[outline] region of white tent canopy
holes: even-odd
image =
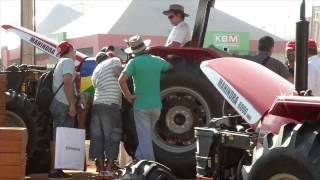
[[[137,34],[159,36],[166,36],[169,34],[171,26],[167,18],[162,13],[162,11],[168,9],[169,4],[176,3],[184,5],[186,12],[191,15],[185,21],[189,23],[190,27],[193,27],[197,10],[198,0],[116,0],[104,0],[104,4],[93,8],[85,13],[80,17],[75,19],[65,26],[55,31],[55,33],[60,32],[68,32],[68,38],[73,38],[88,35],[104,33],[109,34]],[[217,9],[212,9],[209,20],[208,31],[241,32],[249,32],[250,40],[257,40],[261,37],[267,35],[272,36],[277,41],[284,40],[280,38],[240,20]],[[54,14],[56,20],[63,19],[63,14]],[[90,1],[88,1],[88,5],[90,5]]]

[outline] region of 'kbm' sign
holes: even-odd
[[[240,45],[240,35],[237,35],[232,34],[228,35],[216,35],[215,38],[217,43],[239,43]]]
[[[219,32],[214,31],[210,32],[207,32],[205,38],[204,47],[209,47],[210,45],[214,45],[218,48],[222,49],[226,48],[231,51],[237,51],[237,52],[246,54],[249,50],[249,33],[247,32]]]

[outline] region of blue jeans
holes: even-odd
[[[56,128],[59,127],[64,127],[73,128],[75,124],[75,120],[70,117],[68,113],[69,111],[69,106],[61,102],[54,98],[50,106],[50,111],[53,118],[53,141],[55,141],[56,135]]]
[[[92,112],[90,126],[90,135],[91,137],[89,155],[90,159],[94,160],[94,159],[98,158],[117,159],[119,151],[119,147],[122,135],[122,121],[120,111],[120,105],[114,104],[109,105],[105,104],[94,104],[92,108]]]
[[[138,138],[139,142],[135,155],[137,159],[149,160],[153,161],[155,160],[153,147],[152,140],[152,133],[154,124],[156,123],[160,116],[161,111],[160,107],[155,109],[149,109],[135,110],[134,113],[134,117]]]

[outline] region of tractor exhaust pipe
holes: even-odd
[[[303,0],[301,4],[300,13],[300,19],[301,20],[296,23],[296,45],[295,58],[296,56],[295,65],[295,75],[294,80],[295,88],[299,93],[302,91],[306,91],[308,88],[308,83],[307,85],[308,79],[308,44],[309,26],[309,22],[306,20],[305,15],[305,0]]]
[[[209,18],[211,7],[214,7],[215,1],[216,0],[199,0],[198,8],[196,18],[194,27],[193,31],[192,40],[192,47],[202,47],[204,43],[204,40],[207,28]]]

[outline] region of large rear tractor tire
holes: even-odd
[[[25,94],[17,94],[13,91],[8,91],[10,92],[6,92],[6,108],[5,125],[8,127],[23,127],[27,128],[28,135],[27,152],[27,165],[26,169],[28,174],[33,173],[41,173],[48,172],[50,165],[50,154],[49,150],[50,134],[50,118],[46,117],[43,113],[39,112],[32,102],[27,97]]]
[[[320,180],[320,143],[319,124],[308,122],[301,124],[287,124],[281,127],[281,129],[278,135],[269,134],[265,136],[261,147],[256,149],[253,155],[253,164],[249,167],[244,167],[244,169],[250,170],[248,180]]]
[[[174,64],[175,70],[164,74],[161,83],[161,94],[163,107],[159,121],[155,124],[153,132],[153,141],[156,160],[161,163],[169,167],[176,176],[180,178],[191,178],[195,177],[195,159],[196,145],[194,135],[194,127],[206,126],[209,121],[213,116],[217,117],[221,115],[221,105],[222,101],[221,97],[212,85],[202,73],[199,67],[199,64],[192,65],[184,62],[181,62]]]

